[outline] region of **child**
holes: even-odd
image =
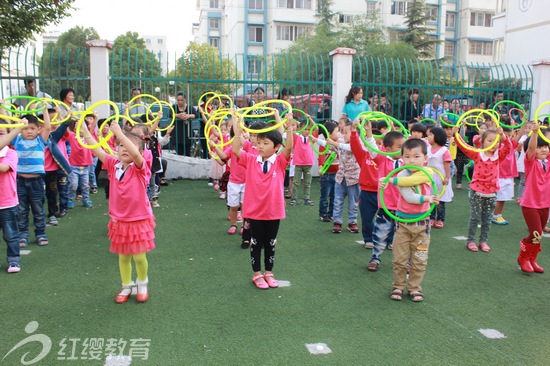
[[[3,187],[0,191],[0,228],[7,246],[7,251],[8,273],[16,273],[20,272],[20,255],[18,221],[18,201],[16,172],[17,172],[18,157],[16,152],[8,147],[9,143],[13,139],[21,132],[23,128],[13,128],[8,135],[6,128],[0,128],[0,187]],[[26,123],[26,119],[19,122]],[[4,104],[1,100],[0,104]]]
[[[427,128],[425,124],[421,123],[414,123],[410,129],[410,138],[425,139],[427,136]]]
[[[393,287],[390,298],[394,300],[402,300],[404,290],[407,288],[407,277],[408,279],[408,289],[411,300],[415,302],[423,301],[423,296],[421,284],[426,270],[430,240],[430,223],[428,219],[407,223],[399,223],[393,241],[393,268],[394,276]],[[430,178],[422,172],[411,169],[399,171],[396,177],[391,178],[388,183],[398,186],[400,194],[397,205],[396,216],[401,218],[412,219],[419,217],[429,210],[430,204],[438,202],[438,197],[431,194],[430,185]],[[428,160],[426,143],[420,139],[410,139],[404,142],[402,149],[403,164],[421,167],[425,165]],[[407,273],[407,265],[410,261],[410,274]],[[425,170],[430,172],[429,168]]]
[[[11,143],[18,155],[17,176],[17,191],[19,203],[19,243],[21,247],[27,247],[29,238],[29,207],[32,211],[36,237],[38,246],[45,246],[49,244],[45,231],[46,223],[44,210],[45,190],[43,177],[45,173],[44,166],[44,153],[51,128],[49,117],[48,113],[43,113],[43,125],[40,124],[36,116],[32,115],[23,116],[29,122],[22,130],[21,134],[14,137]]]
[[[320,176],[319,180],[320,186],[319,211],[319,219],[323,222],[329,222],[333,220],[334,202],[335,179],[339,166],[339,160],[336,158],[324,173],[319,172]],[[321,134],[326,139],[330,139],[334,141],[338,140],[338,125],[335,121],[329,120],[324,123],[324,125],[327,131],[325,133],[324,129],[320,129],[320,138],[311,137],[313,141],[323,148],[327,149],[331,148],[326,146],[326,142],[321,138]],[[321,169],[332,152],[334,152],[332,147],[329,152],[319,155],[319,169]],[[324,135],[328,132],[328,136]]]
[[[428,149],[428,166],[433,168],[440,172],[443,177],[442,181],[440,174],[435,173],[433,177],[439,193],[443,192],[436,207],[430,214],[430,225],[440,229],[444,227],[445,217],[445,202],[452,202],[453,194],[452,187],[449,183],[451,179],[451,170],[450,166],[452,162],[452,157],[445,145],[447,141],[447,135],[444,129],[437,127],[433,127],[428,135],[428,141],[430,145]],[[444,193],[442,187],[446,187]]]
[[[290,205],[295,206],[297,203],[298,189],[303,183],[303,199],[305,205],[312,206],[313,204],[310,198],[312,175],[312,168],[314,161],[314,152],[309,140],[310,129],[308,127],[307,129],[308,121],[307,119],[300,122],[299,128],[304,130],[299,134],[294,134],[293,138],[294,154],[293,152],[294,175],[292,194]]]
[[[391,249],[395,227],[395,220],[387,215],[387,214],[381,207],[381,202],[378,202],[378,209],[373,230],[373,249],[370,261],[367,266],[367,270],[372,271],[378,271],[381,260],[381,255],[386,248]],[[400,153],[395,155],[389,156],[379,154],[369,149],[370,155],[378,167],[378,178],[387,176],[393,170],[400,166]],[[390,131],[383,137],[383,146],[386,152],[390,153],[395,152],[400,152],[405,139],[404,135],[396,131]],[[399,195],[397,188],[390,186],[384,191],[384,202],[388,210],[394,212],[397,208],[397,199]],[[372,135],[372,128],[370,122],[365,123],[366,138],[373,142]]]
[[[487,242],[493,216],[493,212],[496,205],[496,193],[499,189],[498,175],[500,162],[505,159],[511,148],[511,142],[504,133],[501,127],[496,130],[488,130],[482,135],[481,140],[482,147],[485,148],[495,145],[490,150],[483,152],[473,152],[464,147],[464,142],[460,139],[457,140],[458,146],[465,154],[469,158],[474,160],[475,168],[469,192],[470,212],[467,241],[467,247],[470,251],[477,252],[478,248],[475,243],[475,237],[478,223],[481,223],[481,228],[479,240],[479,248],[484,252],[489,252],[491,249]],[[500,135],[501,145],[499,149],[498,143],[493,144],[498,135]]]
[[[529,232],[528,236],[520,241],[520,250],[518,258],[518,262],[523,272],[532,273],[543,273],[544,269],[538,265],[536,261],[538,254],[541,250],[540,240],[548,220],[550,204],[550,197],[547,193],[550,180],[550,167],[548,162],[549,144],[539,136],[537,134],[540,127],[537,123],[530,126],[533,133],[524,143],[525,157],[525,190],[520,203],[523,215],[527,225]]]
[[[518,141],[518,147],[516,148],[517,160],[517,165],[519,177],[517,196],[516,200],[518,204],[520,203],[522,198],[525,187],[525,170],[524,159],[526,154],[523,148],[525,140],[528,138],[528,133],[531,129],[532,122],[526,122],[523,132]]]
[[[272,271],[275,255],[276,239],[281,219],[285,218],[284,191],[284,185],[285,169],[288,164],[293,145],[293,141],[291,124],[292,116],[289,112],[286,116],[288,120],[286,124],[287,132],[286,145],[279,156],[277,152],[282,143],[282,136],[280,132],[275,130],[257,135],[257,147],[259,155],[250,154],[241,150],[243,132],[239,122],[234,124],[235,137],[232,144],[232,152],[236,155],[239,164],[246,168],[246,178],[247,188],[244,195],[243,210],[243,216],[250,220],[251,238],[251,261],[254,274],[252,280],[258,289],[265,289],[278,287],[278,283],[274,278]],[[261,252],[263,248],[264,256],[265,274],[261,274]]]
[[[115,299],[116,303],[125,303],[131,294],[133,287],[137,286],[137,302],[146,302],[148,298],[148,263],[145,253],[155,248],[154,239],[155,222],[151,205],[147,196],[147,188],[151,175],[151,164],[143,158],[144,142],[139,135],[132,133],[123,133],[117,122],[112,122],[110,127],[118,141],[118,159],[109,155],[101,148],[92,149],[102,163],[103,167],[108,173],[110,184],[109,214],[111,218],[108,228],[111,242],[110,251],[119,255],[119,267],[122,283],[122,289]],[[83,123],[82,128],[86,144],[91,145],[97,143]],[[132,267],[131,262],[132,256],[136,265],[137,279],[134,285],[132,281]]]
[[[362,223],[362,233],[365,249],[373,249],[373,235],[374,221],[378,208],[378,166],[372,157],[368,150],[364,149],[363,145],[357,132],[357,126],[360,122],[355,120],[351,128],[350,143],[351,150],[360,166],[359,184],[361,191],[359,197],[359,207]],[[379,138],[375,139],[371,138],[369,143],[376,144],[377,148],[381,149],[383,139]],[[380,135],[379,130],[373,130],[372,135]]]
[[[80,134],[77,138],[75,127],[76,121],[71,121],[68,139],[70,144],[71,152],[69,157],[69,161],[72,167],[72,171],[69,177],[69,195],[68,208],[71,209],[75,207],[75,201],[77,193],[77,189],[80,188],[82,195],[82,203],[85,208],[92,208],[93,206],[90,196],[89,175],[89,169],[93,169],[93,159],[91,151],[88,149],[83,147],[78,141],[78,139],[83,139],[83,133],[81,128]],[[92,119],[97,119],[97,114],[95,114],[86,116],[82,125],[92,123]]]

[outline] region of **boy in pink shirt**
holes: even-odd
[[[423,301],[423,297],[421,284],[426,270],[430,240],[430,221],[428,217],[414,222],[404,223],[399,223],[393,240],[393,266],[394,278],[393,287],[390,298],[394,300],[402,300],[404,290],[408,287],[411,300],[415,302]],[[431,194],[430,177],[423,173],[416,170],[408,169],[399,172],[395,178],[391,178],[388,183],[398,186],[400,194],[397,205],[396,216],[405,219],[417,219],[429,210],[431,203],[437,203],[439,198]],[[427,147],[424,140],[412,138],[406,141],[402,148],[402,157],[404,165],[423,167],[428,162]],[[410,260],[411,264],[407,287],[407,264]],[[431,173],[430,169],[425,169]]]
[[[278,156],[277,152],[282,144],[282,134],[277,130],[257,134],[257,145],[258,155],[251,154],[241,150],[243,132],[239,122],[234,124],[235,137],[232,144],[232,152],[237,158],[239,164],[246,168],[246,178],[247,188],[244,195],[243,208],[243,216],[250,219],[251,239],[251,261],[254,274],[252,279],[258,289],[264,289],[278,287],[278,283],[274,278],[272,270],[274,264],[276,239],[281,219],[285,218],[284,189],[284,181],[285,173],[293,146],[292,130],[291,125],[292,117],[289,112],[286,125],[287,131],[286,146]],[[265,274],[261,274],[261,252],[263,248],[264,256]]]
[[[83,147],[78,141],[79,140],[83,141],[81,129],[81,136],[77,137],[74,131],[74,123],[73,123],[69,132],[68,139],[71,148],[71,152],[69,158],[69,162],[72,167],[72,171],[69,176],[69,197],[68,208],[70,209],[75,207],[75,203],[77,188],[80,188],[82,193],[82,202],[84,207],[89,208],[93,207],[90,197],[89,174],[89,170],[93,168],[93,158],[91,150]],[[91,123],[90,119],[97,119],[97,115],[86,115],[84,123],[88,124]]]
[[[293,155],[294,173],[294,179],[293,183],[291,205],[294,206],[297,204],[298,188],[303,184],[303,194],[304,204],[312,207],[313,203],[310,198],[312,174],[311,172],[314,161],[314,152],[310,142],[310,129],[308,128],[308,120],[300,121],[300,129],[304,130],[299,134],[294,134],[292,137],[294,149]]]

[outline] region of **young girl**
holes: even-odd
[[[451,171],[450,167],[452,160],[451,154],[445,146],[447,139],[447,135],[444,129],[438,127],[434,127],[429,131],[428,138],[429,145],[428,150],[428,166],[433,168],[440,172],[444,179],[442,180],[440,175],[435,173],[433,177],[437,187],[438,192],[440,195],[444,187],[446,187],[443,195],[439,197],[439,202],[434,210],[430,213],[430,222],[432,227],[439,228],[443,228],[445,220],[445,202],[452,202],[453,194],[452,187],[449,183],[451,179]]]
[[[475,243],[475,236],[478,223],[481,223],[481,227],[479,247],[484,252],[489,252],[491,249],[487,243],[488,235],[493,217],[493,212],[496,205],[496,193],[499,188],[498,178],[499,164],[506,156],[511,148],[511,142],[504,133],[501,127],[496,130],[487,130],[481,137],[481,142],[483,149],[492,146],[498,134],[500,137],[500,149],[498,143],[493,146],[490,150],[483,152],[475,152],[466,148],[462,139],[457,139],[458,146],[469,158],[474,160],[475,168],[470,187],[469,197],[470,207],[470,214],[467,241],[467,247],[470,251],[477,252],[478,248]],[[455,127],[453,131],[459,130]]]
[[[540,126],[533,123],[530,127],[533,133],[524,143],[524,149],[526,153],[524,162],[525,166],[525,189],[520,203],[523,215],[527,225],[529,232],[528,236],[520,241],[520,250],[518,258],[518,262],[522,271],[530,273],[534,272],[539,273],[543,273],[544,269],[538,265],[536,261],[538,254],[541,250],[540,240],[543,232],[548,220],[550,204],[550,195],[547,194],[550,180],[550,166],[548,160],[549,148],[549,144],[537,135]]]
[[[147,188],[151,175],[151,164],[143,158],[144,142],[139,135],[132,133],[123,133],[117,122],[112,122],[110,127],[118,141],[118,159],[107,154],[100,148],[93,149],[107,172],[110,182],[109,214],[111,218],[108,228],[111,242],[110,251],[119,255],[119,266],[122,283],[122,289],[115,299],[116,303],[125,303],[132,293],[133,288],[137,285],[137,302],[144,302],[148,301],[148,263],[145,253],[155,248],[154,239],[155,222],[151,205],[147,196]],[[83,135],[88,145],[97,143],[84,124],[82,124]],[[136,266],[137,278],[136,283],[132,282],[132,256]]]
[[[246,178],[247,188],[244,194],[243,211],[243,216],[250,220],[251,240],[251,261],[254,274],[252,280],[258,289],[264,289],[278,287],[278,283],[274,278],[272,271],[275,255],[276,239],[281,219],[285,218],[284,191],[284,183],[285,169],[288,164],[293,145],[291,122],[293,116],[289,113],[286,125],[287,131],[286,145],[279,156],[277,152],[282,145],[282,134],[277,130],[258,134],[256,138],[258,155],[250,154],[241,150],[243,132],[239,122],[234,124],[235,137],[232,144],[232,152],[238,158],[238,163],[246,168]],[[261,252],[263,248],[265,252],[264,254],[265,274],[261,274]]]

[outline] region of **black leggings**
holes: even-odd
[[[271,271],[274,264],[276,239],[280,224],[280,220],[250,220],[251,238],[251,244],[250,248],[251,254],[251,263],[254,272],[261,272],[261,255],[262,247],[264,250],[264,265],[266,271]]]
[[[470,160],[466,155],[461,152],[457,152],[457,155],[455,160],[456,172],[456,184],[461,184],[465,165],[468,164],[469,160]]]

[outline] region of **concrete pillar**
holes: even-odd
[[[550,60],[539,60],[531,63],[533,70],[533,91],[532,102],[529,111],[530,119],[534,119],[536,110],[542,103],[550,101]],[[548,114],[550,111],[550,103],[542,108],[539,114]]]
[[[92,104],[102,100],[110,100],[109,79],[109,56],[108,51],[114,47],[107,40],[92,40],[86,42],[86,47],[90,48],[90,72],[91,100]],[[110,106],[107,104],[103,104],[94,109],[98,112],[99,118],[106,118],[110,116]]]
[[[338,48],[328,53],[332,57],[333,63],[332,98],[332,119],[338,121],[342,116],[342,111],[345,103],[345,99],[352,85],[352,63],[353,57],[356,53],[356,50],[349,48]]]

